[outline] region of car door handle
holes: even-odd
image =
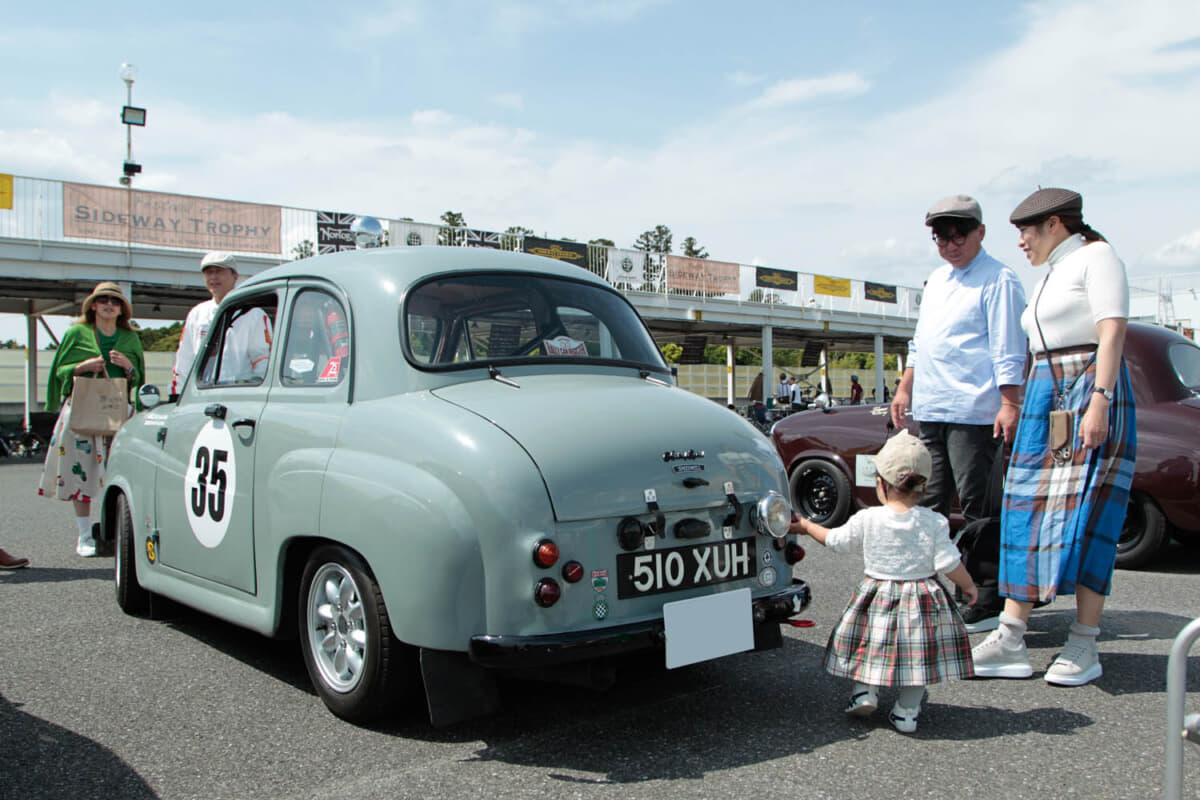
[[[252,429],[256,427],[256,422],[254,419],[246,418],[242,418],[232,423],[232,427],[247,426]]]
[[[224,420],[227,414],[227,409],[223,404],[215,403],[205,407],[204,414],[215,419]]]

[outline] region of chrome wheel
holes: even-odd
[[[306,608],[308,642],[313,662],[327,686],[334,691],[344,693],[354,690],[361,680],[371,644],[366,625],[366,617],[359,588],[350,572],[342,564],[328,563],[318,568],[309,586]]]

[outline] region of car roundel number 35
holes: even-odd
[[[197,540],[207,548],[216,548],[225,537],[231,515],[236,489],[236,462],[233,455],[233,443],[229,427],[224,421],[211,420],[198,432],[192,446],[184,482],[184,499],[190,526]]]

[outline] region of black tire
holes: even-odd
[[[411,650],[394,637],[381,591],[366,565],[356,554],[337,546],[324,546],[315,550],[307,561],[300,584],[298,602],[298,628],[305,664],[315,689],[334,715],[359,724],[396,710],[401,701],[412,696],[419,684]]]
[[[117,496],[116,505],[116,535],[114,579],[116,600],[120,608],[127,614],[144,617],[150,613],[151,594],[141,587],[137,577],[136,560],[136,546],[133,522],[127,497],[122,493]]]
[[[827,527],[835,527],[842,524],[848,517],[852,503],[852,490],[849,480],[837,466],[827,461],[815,458],[803,461],[791,472],[790,481],[793,506],[797,513],[817,524]]]
[[[1149,496],[1139,493],[1131,494],[1123,527],[1117,544],[1116,567],[1124,569],[1136,569],[1147,565],[1159,555],[1169,540],[1166,519]]]

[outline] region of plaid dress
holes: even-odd
[[[842,553],[862,549],[868,574],[860,581],[843,615],[830,634],[823,663],[828,673],[874,686],[923,686],[947,680],[974,677],[971,647],[957,607],[934,573],[934,569],[951,570],[958,562],[958,552],[950,540],[946,518],[920,506],[899,517],[885,507],[874,507],[858,512],[843,526],[830,532],[825,544]],[[869,573],[902,575],[906,578],[876,578]],[[928,576],[907,578],[910,573],[919,576],[922,567],[931,571]]]
[[[1078,584],[1105,596],[1110,593],[1118,539],[1123,525],[1133,476],[1136,451],[1135,407],[1127,370],[1123,360],[1109,413],[1109,435],[1104,445],[1091,451],[1083,448],[1078,426],[1093,396],[1095,370],[1090,353],[1040,355],[1027,383],[1023,408],[1006,477],[1001,534],[1000,595],[1023,601],[1050,601],[1057,593],[1072,594]],[[1066,390],[1065,407],[1076,411],[1073,452],[1061,465],[1048,450],[1048,418],[1054,406],[1056,380]]]

